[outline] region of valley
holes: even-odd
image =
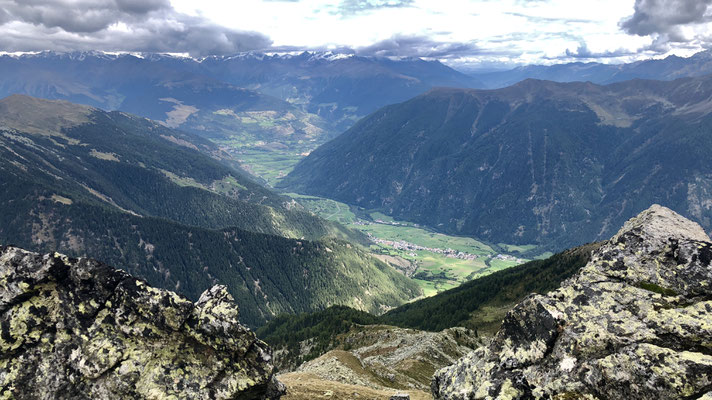
[[[333,200],[318,197],[287,193],[307,209],[327,220],[334,221],[350,228],[364,233],[368,237],[370,251],[380,259],[390,264],[411,278],[421,286],[425,296],[430,296],[482,276],[526,262],[531,258],[547,258],[551,252],[538,252],[536,246],[518,246],[503,244],[489,245],[472,238],[453,236],[435,232],[420,225],[396,220],[379,212],[371,212]]]
[[[252,175],[258,180],[265,183],[267,186],[272,187],[278,183],[280,179],[286,176],[303,157],[313,150],[313,146],[305,146],[301,149],[283,148],[280,146],[273,146],[261,141],[247,143],[240,139],[228,139],[226,140],[216,140],[214,142],[227,152],[233,155],[236,160],[240,163],[241,167]]]

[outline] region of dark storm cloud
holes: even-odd
[[[710,15],[712,0],[636,0],[634,8],[634,15],[620,22],[620,26],[626,33],[642,36],[653,36],[655,40],[653,46],[658,46],[661,50],[665,48],[666,43],[673,42],[687,42],[692,38],[686,38],[680,28],[683,26],[706,23],[711,21]]]
[[[68,1],[8,0],[0,0],[0,7],[15,20],[49,28],[60,28],[68,32],[89,33],[101,30],[116,22],[120,15],[115,4],[108,5],[98,0],[80,0],[73,3]]]
[[[229,54],[243,51],[269,48],[271,41],[260,33],[238,31],[219,26],[201,17],[194,17],[176,12],[167,0],[0,0],[0,51],[30,51],[47,50],[68,51],[77,50],[183,52],[196,56],[203,56],[215,54]]]
[[[436,41],[428,37],[424,36],[397,35],[389,39],[384,40],[365,47],[355,49],[356,54],[367,56],[396,57],[418,57],[448,59],[475,55],[479,53],[478,47],[473,43],[464,43],[442,42]]]
[[[169,0],[115,0],[119,10],[129,13],[136,14],[145,14],[149,12],[158,10],[163,9],[170,9],[171,7]]]

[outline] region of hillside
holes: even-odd
[[[440,332],[426,332],[380,325],[358,327],[349,332],[338,337],[343,345],[299,366],[294,372],[285,374],[281,369],[280,380],[287,377],[316,377],[320,380],[328,382],[355,385],[365,388],[424,392],[428,391],[433,373],[440,368],[450,365],[479,345],[480,341],[472,336],[472,332],[461,328],[447,330]]]
[[[614,228],[655,201],[673,208],[710,227],[712,210],[709,206],[710,160],[706,155],[712,148],[709,132],[712,121],[708,100],[712,93],[712,76],[664,82],[635,80],[604,86],[587,83],[558,83],[528,80],[504,89],[490,91],[451,89],[438,89],[400,104],[386,107],[360,121],[347,132],[311,153],[281,182],[280,187],[382,211],[398,219],[420,223],[447,233],[472,236],[493,243],[539,244],[557,250],[608,237]]]
[[[59,101],[49,101],[17,95],[0,100],[0,167],[5,173],[4,179],[17,179],[38,184],[62,196],[69,202],[81,201],[121,210],[138,215],[166,218],[185,224],[211,228],[239,227],[254,231],[292,237],[318,238],[331,235],[346,236],[350,234],[335,224],[324,221],[300,210],[291,200],[281,197],[255,183],[242,172],[221,162],[222,157],[229,158],[210,142],[199,137],[164,127],[151,121],[118,112],[108,113],[92,108]],[[14,198],[10,190],[2,195]]]
[[[193,299],[213,284],[223,283],[243,306],[243,321],[250,326],[258,326],[278,314],[313,311],[335,304],[343,304],[374,312],[398,305],[422,293],[417,285],[357,247],[329,237],[352,237],[358,240],[359,235],[298,209],[297,205],[255,184],[240,173],[197,150],[198,145],[214,149],[209,142],[161,126],[149,121],[119,113],[105,113],[88,107],[16,96],[0,101],[1,147],[0,208],[0,243],[18,245],[37,251],[62,251],[73,256],[88,255],[124,268],[154,285],[175,290]],[[40,109],[42,118],[30,118],[34,113],[22,111]]]
[[[534,261],[480,278],[475,279],[454,289],[401,306],[381,316],[376,316],[346,307],[335,306],[319,312],[280,316],[258,330],[257,335],[268,343],[275,351],[275,364],[282,373],[280,377],[290,387],[297,387],[301,396],[307,397],[305,393],[320,394],[308,387],[320,387],[330,383],[335,386],[346,384],[356,385],[351,389],[358,393],[383,387],[399,389],[411,389],[428,390],[434,370],[453,364],[453,359],[463,356],[483,343],[487,343],[500,326],[508,311],[517,303],[534,293],[545,294],[559,287],[563,281],[575,275],[590,259],[591,253],[600,247],[601,242],[568,250],[544,260]],[[311,385],[297,385],[299,381],[309,381]]]
[[[516,303],[532,293],[544,294],[559,287],[562,282],[572,276],[590,260],[591,253],[599,247],[601,243],[595,243],[567,250],[543,260],[536,260],[473,280],[450,290],[400,306],[379,317],[379,321],[385,324],[431,331],[438,331],[453,327],[465,327],[487,335],[497,331],[507,311]]]
[[[378,316],[343,306],[334,306],[317,312],[294,315],[281,315],[258,329],[256,334],[276,349],[275,363],[282,370],[293,370],[302,363],[316,358],[333,349],[351,350],[354,343],[354,335],[373,330],[377,325],[436,332],[459,327],[466,328],[472,337],[491,336],[499,327],[506,314],[512,306],[533,293],[545,294],[559,287],[562,282],[577,273],[590,259],[592,251],[600,247],[600,242],[567,250],[543,260],[536,260],[482,277],[474,279],[453,289],[403,305]]]

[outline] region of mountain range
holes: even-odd
[[[560,82],[570,82],[577,81],[601,84],[608,84],[633,79],[673,80],[685,77],[698,77],[712,73],[712,51],[707,50],[695,54],[690,57],[681,57],[672,55],[662,59],[653,59],[621,64],[606,64],[594,62],[585,63],[581,62],[547,65],[527,65],[508,70],[483,73],[471,73],[481,84],[480,88],[494,89],[509,86],[526,79],[536,79]]]
[[[396,59],[324,52],[304,52],[296,54],[274,54],[244,53],[228,56],[213,56],[198,59],[157,54],[113,54],[98,52],[43,53],[0,56],[0,96],[22,94],[51,99],[62,99],[111,111],[119,110],[156,120],[167,126],[195,133],[214,142],[260,181],[274,185],[302,158],[320,145],[342,133],[361,118],[385,106],[407,100],[436,87],[493,88],[508,86],[530,77],[558,81],[591,81],[595,83],[609,83],[635,78],[668,80],[686,76],[698,76],[712,72],[709,51],[687,58],[671,57],[619,65],[573,63],[553,66],[532,66],[474,76],[464,74],[438,62],[411,58]]]
[[[227,125],[235,126],[247,112],[270,112],[283,117],[290,112],[299,121],[282,120],[283,125],[290,126],[291,134],[309,136],[321,130],[333,135],[352,125],[354,121],[387,104],[402,101],[438,86],[476,87],[480,84],[473,78],[458,72],[438,62],[415,59],[392,60],[384,58],[350,56],[306,52],[296,55],[270,55],[246,53],[233,56],[209,57],[201,60],[154,54],[133,55],[92,52],[61,53],[43,52],[42,53],[0,57],[0,97],[16,93],[52,99],[63,99],[108,110],[121,110],[210,135],[218,134]],[[209,124],[214,119],[218,127]]]
[[[383,108],[360,121],[353,128],[309,154],[281,183],[281,187],[302,193],[323,196],[370,209],[376,209],[400,219],[424,224],[448,233],[478,237],[494,243],[540,244],[556,250],[608,237],[618,225],[655,202],[666,205],[710,227],[712,220],[710,163],[712,76],[665,81],[634,80],[603,86],[587,83],[558,83],[530,79],[500,90],[436,89],[408,101]]]
[[[0,56],[0,97],[21,94],[50,99],[61,99],[110,111],[123,111],[155,120],[167,126],[197,134],[214,142],[260,181],[270,183],[287,173],[296,162],[319,145],[341,133],[362,117],[390,103],[404,101],[437,86],[480,87],[475,79],[435,61],[366,57],[318,52],[267,55],[256,53],[243,53],[231,56],[213,56],[199,59],[157,54],[112,54],[100,52],[80,52],[60,53],[47,51],[34,54]]]

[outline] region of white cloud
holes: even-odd
[[[346,47],[367,52],[375,47],[390,44],[389,50],[381,53],[394,55],[400,50],[406,56],[408,49],[413,49],[412,55],[423,55],[425,48],[461,50],[465,47],[472,49],[471,54],[464,51],[453,51],[450,55],[434,50],[433,55],[449,63],[521,63],[534,62],[553,63],[557,59],[572,60],[583,55],[569,56],[584,42],[592,59],[598,54],[607,54],[606,61],[629,61],[638,50],[651,44],[652,39],[627,34],[620,29],[619,22],[634,13],[635,0],[603,0],[589,1],[551,0],[532,1],[512,0],[413,0],[409,1],[367,0],[346,0],[339,4],[325,0],[280,1],[243,0],[239,2],[226,2],[218,0],[201,0],[199,7],[193,0],[172,0],[173,7],[182,12],[202,15],[222,25],[265,33],[277,47],[322,49]],[[423,44],[416,43],[415,38],[424,38]],[[645,53],[640,57],[649,57],[652,53]],[[615,53],[620,53],[620,57],[610,57]]]

